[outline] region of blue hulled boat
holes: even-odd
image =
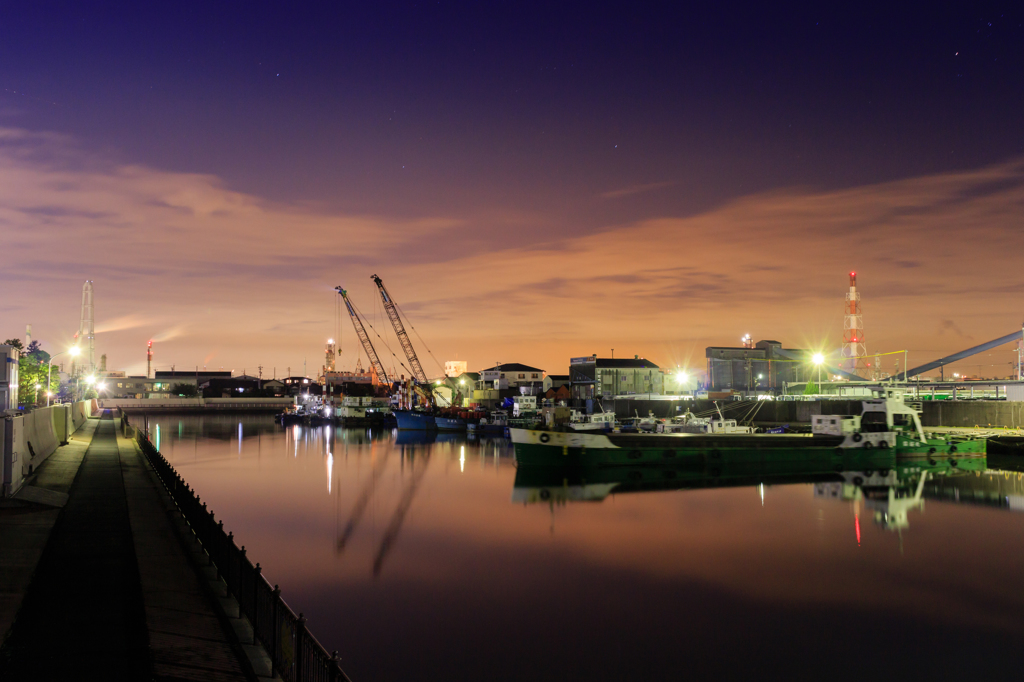
[[[437,427],[434,416],[428,413],[408,410],[394,410],[393,413],[397,421],[397,428],[400,430],[435,430]]]

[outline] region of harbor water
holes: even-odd
[[[517,470],[511,446],[505,439],[275,424],[270,417],[215,414],[133,416],[133,423],[147,422],[151,439],[230,531],[327,649],[340,651],[343,667],[355,682],[398,680],[670,680],[685,678],[894,679],[985,677],[1008,680],[1019,669],[1024,633],[1024,595],[1018,583],[1024,571],[1024,486],[1015,459],[863,472],[759,480],[652,479],[643,471],[587,476]]]

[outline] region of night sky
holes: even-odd
[[[0,8],[0,335],[23,335],[26,322],[48,350],[61,350],[77,331],[82,281],[95,280],[97,347],[113,369],[144,372],[146,340],[156,339],[155,365],[277,371],[318,370],[326,337],[341,335],[343,368],[353,367],[358,349],[349,321],[336,319],[335,285],[344,285],[368,318],[380,321],[371,274],[379,274],[438,360],[467,359],[473,368],[518,361],[563,374],[572,355],[642,355],[662,364],[703,366],[705,345],[737,345],[744,332],[792,347],[838,350],[848,271],[859,272],[868,352],[910,349],[911,366],[1020,329],[1024,210],[1024,11],[1016,3],[834,5],[515,3],[65,3],[32,2]],[[959,366],[968,373],[1007,375],[1012,352],[1007,348]]]

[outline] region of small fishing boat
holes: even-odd
[[[612,431],[615,427],[615,414],[610,412],[605,412],[593,413],[588,415],[576,410],[572,410],[569,427],[576,431]]]
[[[509,417],[507,412],[503,410],[498,410],[490,412],[490,414],[480,419],[475,428],[478,433],[485,434],[497,434],[504,435],[509,424]]]

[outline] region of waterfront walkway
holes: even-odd
[[[169,509],[147,463],[132,442],[118,436],[115,422],[107,415],[101,420],[91,420],[70,444],[51,456],[40,468],[18,505],[0,508],[0,607],[0,627],[6,630],[15,607],[18,613],[0,652],[0,680],[100,678],[110,680],[244,680],[256,678],[227,621],[215,607],[215,599],[175,534],[173,510]],[[28,583],[22,600],[17,589]],[[62,511],[53,508],[66,500]]]

